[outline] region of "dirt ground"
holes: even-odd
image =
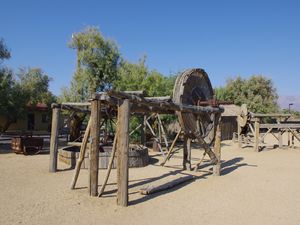
[[[182,150],[178,150],[165,167],[158,166],[162,157],[156,154],[151,154],[151,165],[144,168],[138,168],[130,169],[129,175],[130,183],[129,196],[130,206],[126,208],[116,206],[116,175],[114,170],[105,193],[102,198],[90,197],[87,192],[88,170],[81,170],[76,190],[68,190],[74,172],[61,163],[58,164],[59,172],[55,173],[49,173],[49,154],[43,154],[31,156],[17,155],[0,145],[0,225],[17,224],[50,224],[68,224],[133,225],[138,224],[173,225],[192,224],[218,225],[251,224],[296,225],[300,223],[300,144],[296,142],[297,148],[273,149],[269,148],[259,153],[254,152],[251,148],[238,149],[237,145],[225,140],[222,144],[222,174],[219,178],[211,175],[212,166],[205,160],[199,172],[194,173],[182,171]],[[185,174],[193,174],[197,177],[194,181],[185,183],[173,189],[148,196],[139,195],[139,189],[154,182],[165,181],[170,181]],[[194,148],[192,154],[194,164],[201,158],[203,151]],[[105,171],[101,170],[99,174],[99,184],[102,183]]]

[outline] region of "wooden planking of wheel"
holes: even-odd
[[[212,86],[207,74],[203,69],[190,69],[185,71],[176,79],[173,91],[173,102],[178,104],[191,105],[197,105],[198,102],[203,101],[208,101],[214,99],[214,94]],[[179,120],[179,122],[186,135],[190,138],[195,139],[204,147],[205,151],[209,156],[211,158],[212,162],[216,162],[216,158],[209,146],[214,142],[216,129],[216,123],[217,119],[215,114],[213,113],[204,112],[198,115],[192,113],[188,113],[179,111],[177,113]]]

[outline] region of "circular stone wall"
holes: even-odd
[[[129,159],[129,166],[130,168],[139,167],[144,167],[148,165],[149,161],[148,148],[144,146],[134,145],[130,145],[129,147],[129,151],[128,155]],[[80,147],[76,146],[68,146],[58,150],[58,154],[59,158],[60,161],[69,165],[73,168],[75,167],[77,160],[79,156]],[[99,152],[99,169],[106,169],[108,166],[111,154],[112,148],[112,146],[103,146],[104,152]],[[81,168],[89,168],[89,157],[88,150],[85,156],[85,158],[82,164]],[[113,163],[112,168],[116,168],[117,162],[117,155],[116,153]]]

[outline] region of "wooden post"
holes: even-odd
[[[127,206],[128,204],[128,163],[129,140],[129,127],[130,109],[129,100],[125,99],[120,104],[118,108],[118,117],[117,146],[117,185],[118,189],[117,194],[117,204],[121,206]]]
[[[184,135],[184,139],[183,156],[183,169],[186,170],[186,169],[190,171],[191,171],[191,139],[186,135]]]
[[[216,133],[214,147],[214,152],[217,159],[217,163],[213,166],[213,175],[216,176],[220,176],[221,166],[221,121],[218,121],[218,124],[216,128]]]
[[[242,130],[241,126],[239,125],[239,121],[237,118],[237,124],[238,128],[237,126],[238,130],[237,128],[238,138],[238,147],[241,148],[242,148],[242,138],[241,134]]]
[[[282,148],[283,147],[283,143],[282,132],[281,130],[278,130],[278,142],[279,148]]]
[[[260,128],[260,123],[258,118],[255,118],[255,123],[254,130],[255,128],[254,143],[254,150],[257,152],[259,152],[259,144]]]
[[[141,143],[144,147],[146,144],[146,125],[145,120],[147,120],[147,116],[145,115],[143,116],[142,116],[140,121],[141,127],[140,126],[141,138]]]
[[[287,134],[288,132],[288,146],[291,147],[291,140],[290,135],[290,131],[288,129]]]
[[[94,99],[91,103],[91,129],[90,133],[91,141],[91,145],[89,157],[90,161],[89,170],[89,192],[91,196],[98,196],[98,177],[99,157],[99,146],[100,120],[101,115],[100,110],[101,110],[100,105],[100,101]]]
[[[82,142],[78,159],[76,165],[72,181],[70,187],[70,189],[74,189],[78,178],[82,163],[84,160],[87,146],[89,137],[90,135],[91,119],[90,119],[87,126]]]
[[[58,105],[53,105],[52,108],[53,108],[52,113],[52,123],[51,130],[50,149],[50,159],[49,172],[56,172],[57,170],[57,163],[58,145],[59,126],[60,111],[62,110],[59,107],[58,109]]]

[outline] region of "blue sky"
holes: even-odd
[[[229,1],[200,0],[196,1],[94,1],[55,1],[28,1],[1,0],[0,37],[4,38],[7,45],[12,53],[12,58],[5,63],[16,70],[21,66],[40,67],[53,78],[50,88],[54,94],[59,94],[61,86],[68,86],[75,69],[75,51],[68,48],[67,44],[73,32],[81,31],[86,25],[98,26],[105,37],[115,40],[123,57],[133,62],[135,62],[146,53],[148,68],[157,70],[165,75],[171,74],[183,69],[194,67],[204,68],[209,75],[212,83],[215,87],[224,85],[227,78],[237,76],[248,77],[254,74],[261,74],[273,79],[279,95],[300,95],[300,1]]]

